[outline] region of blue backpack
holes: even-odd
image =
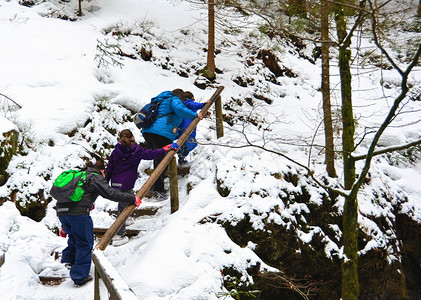
[[[137,128],[141,129],[143,128],[147,128],[151,126],[157,118],[160,118],[171,114],[173,113],[169,113],[158,116],[158,110],[159,106],[163,101],[167,99],[168,98],[165,98],[160,101],[156,102],[151,102],[147,104],[138,111],[134,117],[133,121],[137,127]]]

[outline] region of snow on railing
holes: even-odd
[[[94,297],[95,300],[100,300],[99,283],[99,278],[102,279],[107,289],[111,299],[132,300],[137,300],[137,297],[117,271],[112,265],[101,250],[95,249],[92,255],[92,260],[95,266],[95,274]]]

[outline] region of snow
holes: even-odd
[[[3,117],[0,117],[0,129],[1,127],[3,132],[8,132],[14,130],[18,130],[17,126],[7,119]],[[4,136],[2,134],[0,137],[1,140],[4,140]]]
[[[193,74],[206,63],[206,11],[185,1],[153,0],[100,0],[82,1],[86,15],[73,22],[53,17],[60,11],[74,14],[76,2],[44,2],[31,8],[19,5],[17,0],[0,0],[0,28],[3,44],[0,50],[0,92],[22,105],[21,109],[0,115],[0,133],[23,128],[28,154],[14,157],[8,168],[10,177],[6,185],[0,187],[0,197],[8,197],[13,189],[18,189],[17,198],[24,199],[42,190],[47,193],[55,177],[65,169],[82,166],[84,158],[101,149],[105,143],[114,144],[117,136],[103,129],[105,125],[118,131],[128,127],[133,131],[137,141],[143,142],[142,134],[125,117],[162,91],[180,88],[191,90],[199,101],[208,100],[216,88],[200,90],[193,83],[196,78]],[[237,124],[225,126],[225,137],[216,140],[214,115],[204,119],[198,126],[199,147],[190,155],[191,169],[188,177],[179,177],[180,210],[171,215],[169,203],[144,201],[142,207],[160,207],[157,216],[139,218],[128,228],[141,230],[127,245],[118,247],[108,246],[103,254],[139,299],[218,299],[217,294],[224,292],[222,268],[232,267],[241,272],[244,280],[249,279],[246,269],[259,263],[262,269],[275,270],[261,261],[254,251],[254,245],[251,241],[243,248],[232,242],[219,222],[208,222],[210,218],[234,224],[248,214],[255,230],[264,230],[264,219],[288,228],[297,228],[297,222],[306,222],[303,213],[311,213],[309,205],[322,205],[325,191],[302,178],[298,185],[280,178],[275,174],[306,174],[303,169],[273,153],[265,152],[255,147],[245,147],[244,133],[254,145],[268,147],[314,169],[316,176],[323,176],[323,157],[320,145],[324,144],[321,129],[320,62],[313,64],[281,48],[282,63],[297,74],[297,78],[280,77],[278,85],[261,81],[268,70],[257,64],[246,72],[245,65],[249,50],[236,40],[240,37],[227,34],[217,41],[217,48],[223,50],[216,57],[216,65],[224,72],[218,75],[218,84],[223,85],[222,99],[227,106],[238,100],[243,108],[235,114],[244,118],[251,116],[262,122],[262,128],[269,128],[264,138],[256,126]],[[46,215],[39,223],[21,215],[13,203],[8,200],[0,206],[0,250],[6,253],[6,262],[0,269],[0,296],[2,300],[17,299],[93,299],[93,282],[75,289],[66,269],[55,256],[66,246],[66,239],[55,235],[51,230],[60,226],[52,200],[48,205]],[[359,193],[360,225],[370,237],[362,253],[376,247],[385,247],[394,234],[382,232],[367,216],[387,216],[393,220],[393,204],[399,202],[404,212],[421,223],[421,162],[392,164],[380,159],[371,167],[372,182]],[[381,89],[378,85],[381,79],[398,86],[399,78],[394,71],[371,72],[353,84],[362,92],[354,94],[355,110],[360,126],[378,126],[396,94],[396,89]],[[143,33],[118,39],[122,50],[134,54],[136,48],[149,47],[154,51],[154,61],[124,58],[121,66],[99,67],[96,59],[98,42],[117,42],[116,38],[104,32],[117,29]],[[388,129],[381,141],[381,147],[408,142],[421,136],[418,122],[420,104],[414,101],[404,107],[405,116],[395,119],[397,125]],[[343,249],[334,242],[342,235],[337,224],[329,224],[338,236],[328,238],[319,226],[309,226],[309,232],[297,231],[297,235],[303,243],[310,243],[314,234],[324,236],[326,256],[342,256]],[[108,228],[116,219],[107,212],[116,209],[116,203],[99,197],[92,215],[95,227]],[[311,195],[311,203],[283,202],[278,198],[300,193],[303,185]],[[65,280],[58,286],[42,285],[38,276],[64,276]],[[253,98],[255,106],[246,105],[245,98],[255,94],[277,100],[271,106]],[[231,80],[240,75],[255,80],[256,86],[239,87]],[[139,166],[140,176],[135,186],[138,190],[148,177],[143,170],[152,164],[144,160]],[[410,77],[410,84],[416,86],[421,84],[419,67]],[[384,191],[390,198],[390,202],[374,199],[372,194]],[[218,181],[231,192],[223,198],[217,190]],[[263,38],[260,45],[250,45],[255,51],[261,45],[271,47],[271,42]],[[175,74],[178,69],[189,70],[189,78]],[[332,95],[335,105],[339,105],[339,91],[335,90]],[[244,30],[242,34],[250,40],[258,34]],[[332,205],[342,212],[343,197]],[[363,154],[368,144],[364,140],[357,153]],[[100,105],[108,107],[108,111],[97,111]],[[101,295],[108,293],[102,283]],[[187,193],[187,183],[193,188]],[[1,103],[8,101],[0,95]],[[308,46],[304,51],[312,53]],[[391,252],[390,259],[396,259]]]
[[[110,280],[113,286],[122,299],[137,299],[136,295],[132,291],[129,287],[124,280],[112,265],[101,250],[95,249],[92,254],[92,259],[96,261],[100,264],[100,269]],[[97,275],[100,277],[102,275]]]

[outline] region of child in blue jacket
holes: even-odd
[[[181,165],[187,163],[185,159],[190,152],[197,147],[196,132],[196,127],[194,129],[183,145],[182,145],[177,153],[179,158],[178,163]],[[186,100],[184,101],[184,105],[191,110],[196,112],[197,110],[202,109],[207,102],[203,103],[199,103],[194,101],[194,96],[192,92],[186,90],[185,95]],[[191,123],[194,120],[190,118],[184,118],[179,126],[176,138],[178,139],[183,133]]]

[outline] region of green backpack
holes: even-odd
[[[90,178],[92,174],[85,171],[75,170],[69,170],[63,172],[56,178],[50,191],[50,195],[56,199],[58,203],[68,203],[77,202],[81,200],[85,192],[83,186]]]

